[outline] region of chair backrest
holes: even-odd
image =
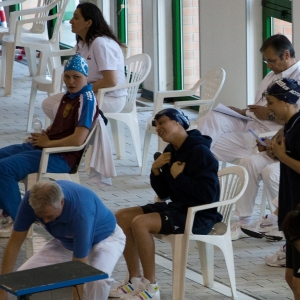
[[[216,68],[216,69],[210,71],[198,80],[198,82],[190,89],[195,91],[195,94],[200,87],[200,100],[211,100],[211,102],[210,103],[201,105],[199,108],[198,118],[204,116],[208,111],[212,109],[214,102],[221,90],[224,83],[226,77],[226,73],[224,69],[220,68]]]
[[[226,77],[226,73],[224,69],[222,68],[216,68],[203,75],[191,89],[195,91],[196,92],[199,88],[200,86],[200,99],[203,100],[215,99],[218,95],[224,83]]]
[[[49,15],[50,10],[56,7],[56,13],[51,17],[55,18],[55,25],[52,33],[51,42],[58,42],[58,37],[59,31],[65,10],[69,0],[39,0],[37,8],[39,8],[39,12],[35,13],[33,18],[31,18],[33,21],[32,26],[29,31],[32,33],[42,35],[46,40],[48,37],[48,21],[45,20]],[[32,9],[32,10],[34,14],[34,9]]]
[[[228,224],[230,221],[230,217],[232,210],[232,208],[235,202],[235,198],[242,195],[247,187],[248,181],[248,174],[245,168],[238,166],[227,167],[219,170],[218,174],[220,185],[220,196],[219,201],[229,200],[230,199],[234,199],[231,205],[225,206],[220,206],[218,210],[223,216],[222,222]]]
[[[53,43],[59,43],[59,32],[62,22],[65,11],[68,4],[70,0],[58,0],[57,3],[57,17],[55,21],[55,26],[52,34],[51,41]],[[49,1],[51,0],[47,0]]]
[[[134,109],[136,101],[137,92],[139,87],[141,83],[145,80],[149,73],[151,68],[151,60],[148,54],[142,53],[144,54],[138,54],[130,57],[125,60],[125,68],[126,84],[129,84],[129,87],[127,89],[127,94],[126,103],[124,108],[121,112],[130,112]]]

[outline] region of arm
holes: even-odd
[[[83,126],[80,126],[75,128],[75,130],[73,134],[61,139],[55,140],[49,140],[49,138],[46,132],[38,133],[31,133],[31,143],[32,145],[44,148],[58,147],[69,146],[79,146],[83,144],[87,137],[89,133],[89,129]]]
[[[113,70],[105,70],[101,72],[103,76],[104,77],[94,82],[92,82],[92,87],[94,92],[97,92],[99,88],[100,89],[103,88],[112,87],[116,86],[118,81],[117,75],[117,71]]]
[[[235,107],[229,106],[227,107],[229,108],[240,114],[244,116],[246,116],[246,111],[249,109],[245,108],[247,109],[240,109]]]
[[[27,234],[28,231],[21,232],[17,232],[13,230],[4,251],[2,259],[1,274],[4,274],[12,272],[15,266],[18,254],[20,250],[21,246],[26,238]],[[0,290],[0,299],[7,299],[7,292],[1,289]]]
[[[163,153],[153,162],[151,170],[150,178],[150,182],[153,189],[159,197],[161,200],[165,199],[169,197],[171,193],[171,189],[169,188],[167,183],[166,178],[161,172],[161,168],[166,164],[170,163],[171,156],[171,152],[167,152]]]
[[[92,48],[92,55],[94,56],[95,62],[97,65],[97,69],[101,74],[104,78],[97,79],[93,82],[91,82],[93,87],[93,91],[97,93],[98,89],[112,87],[116,86],[118,82],[118,64],[120,63],[120,59],[124,60],[123,54],[121,52],[120,46],[114,42],[111,41],[107,38],[97,37],[93,42],[91,46]]]
[[[268,108],[264,106],[258,105],[250,105],[248,106],[251,113],[252,111],[256,117],[260,120],[269,120],[269,116],[271,112],[272,111]],[[279,124],[284,125],[284,122],[279,120],[275,118],[274,122],[278,123]]]
[[[78,300],[83,299],[83,284],[79,285],[78,285],[74,287],[73,288],[73,298],[74,300]],[[75,261],[79,261],[85,263],[87,263],[87,257],[83,258],[77,258],[73,256],[72,260]]]
[[[296,172],[300,174],[300,161],[295,159],[294,159],[286,154],[286,149],[285,140],[284,136],[280,141],[278,136],[277,135],[273,141],[272,145],[274,153],[275,156],[283,163],[289,167]]]

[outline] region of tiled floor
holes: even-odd
[[[240,300],[247,299],[294,299],[284,280],[284,268],[276,268],[268,267],[264,262],[265,255],[275,253],[284,242],[269,243],[264,240],[259,240],[248,238],[233,242],[237,285]],[[152,202],[154,194],[149,184],[149,176],[140,176],[140,169],[136,165],[135,154],[131,144],[131,137],[127,134],[126,152],[127,157],[123,160],[114,160],[118,176],[113,181],[113,186],[107,187],[98,187],[88,181],[87,173],[81,172],[81,183],[95,191],[108,207],[113,211],[125,207]],[[19,63],[15,63],[13,93],[11,97],[3,97],[3,89],[0,89],[0,147],[15,143],[20,143],[26,135],[25,129],[30,91],[31,79],[28,75],[27,67]],[[230,292],[228,286],[229,281],[223,257],[219,250],[215,249],[215,284],[213,289],[205,288],[201,283],[201,273],[196,246],[191,243],[189,255],[185,298],[189,300],[198,299],[230,299]],[[172,300],[172,287],[171,280],[172,274],[170,267],[172,258],[170,245],[157,240],[156,245],[157,277],[161,292],[161,300]],[[39,226],[35,226],[33,240],[27,240],[17,262],[17,267],[41,247],[49,237]],[[113,275],[116,280],[122,281],[126,274],[126,267],[123,259],[120,260]],[[148,110],[141,110],[139,114],[139,121],[142,142],[143,140],[145,121],[152,113]],[[41,108],[41,102],[46,94],[40,93],[36,102],[36,114],[43,120],[43,114]],[[153,136],[149,154],[148,173],[150,169],[150,161],[157,148],[157,140]],[[0,239],[0,256],[2,255],[7,239]],[[194,111],[186,111],[191,116],[195,115]],[[257,218],[259,209],[257,205],[256,210]]]

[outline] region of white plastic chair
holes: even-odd
[[[199,110],[197,120],[190,121],[190,125],[189,129],[193,129],[197,127],[196,125],[199,118],[203,116],[212,109],[214,102],[220,92],[225,80],[226,75],[225,70],[221,68],[217,68],[207,73],[202,77],[198,81],[190,90],[183,90],[167,91],[157,92],[155,100],[154,109],[151,118],[147,119],[147,122],[145,132],[143,152],[142,166],[141,175],[145,174],[150,143],[152,134],[158,135],[155,129],[152,125],[152,121],[157,112],[163,109],[163,104],[164,98],[192,97],[196,94],[198,89],[200,88],[200,100],[178,101],[174,102],[174,107],[179,109],[183,107],[192,106],[199,106]],[[158,137],[158,151],[163,151],[166,145],[162,140],[162,139]]]
[[[37,92],[37,90],[47,92],[48,95],[58,93],[62,91],[62,85],[63,81],[62,76],[64,67],[61,61],[61,56],[70,56],[76,54],[75,48],[71,49],[41,52],[38,68],[37,74],[32,79],[31,90],[29,102],[28,116],[27,127],[27,132],[31,131],[31,126],[34,113],[34,108]],[[47,73],[47,66],[51,57],[52,59],[53,69],[52,74],[49,74],[49,70]]]
[[[80,162],[78,164],[79,167],[82,162],[89,147],[89,143],[95,132],[97,126],[94,126],[88,135],[85,141],[82,145],[78,146],[57,147],[47,148],[43,148],[42,154],[40,162],[39,169],[38,173],[31,173],[25,178],[21,181],[25,186],[25,192],[29,190],[33,184],[43,179],[44,178],[48,178],[52,180],[66,180],[75,182],[80,184],[80,180],[79,175],[78,168],[71,171],[71,173],[48,173],[47,170],[48,165],[49,155],[53,153],[58,153],[78,151],[84,149],[81,158]]]
[[[1,1],[1,7],[4,7],[2,8],[13,5],[20,4],[26,0],[7,0],[5,1]],[[9,29],[8,27],[4,27],[0,26],[0,40],[2,40],[3,36],[8,34],[9,33]]]
[[[115,87],[99,89],[97,93],[97,98],[100,109],[103,102],[104,96],[106,92],[122,89],[127,89],[127,97],[125,106],[121,112],[117,113],[105,113],[105,116],[109,119],[111,126],[117,158],[120,159],[124,158],[125,154],[124,128],[122,123],[125,123],[129,128],[137,158],[138,166],[140,167],[142,162],[141,157],[141,147],[139,129],[136,106],[136,97],[139,86],[149,74],[151,67],[151,60],[148,54],[137,54],[126,59],[125,63],[126,83]]]
[[[31,77],[36,74],[36,51],[46,51],[59,50],[59,31],[66,6],[70,0],[46,0],[43,2],[40,0],[38,5],[42,7],[39,7],[18,11],[10,13],[10,21],[9,34],[4,36],[2,40],[2,55],[0,75],[0,81],[1,87],[5,87],[4,94],[6,96],[12,93],[13,68],[15,48],[17,46],[24,47]],[[53,20],[55,18],[55,25],[51,39],[49,39],[47,25],[47,21]],[[57,14],[49,15],[50,10],[57,6]],[[34,18],[18,20],[20,17],[24,18],[27,16],[32,14],[36,16]],[[31,30],[27,30],[22,27],[26,24],[32,24]]]
[[[214,281],[214,246],[218,246],[224,254],[226,265],[229,275],[231,291],[233,299],[237,297],[233,252],[230,227],[230,219],[233,207],[243,194],[248,183],[248,174],[245,168],[238,166],[234,166],[219,170],[218,174],[220,183],[220,201],[214,203],[192,207],[189,208],[188,211],[184,234],[165,235],[155,234],[156,238],[170,242],[172,247],[172,274],[173,300],[183,300],[185,292],[185,278],[189,241],[193,240],[197,242],[203,279],[204,286],[209,287],[213,287]],[[224,216],[222,222],[216,223],[211,231],[208,235],[200,235],[192,233],[192,228],[196,212],[217,207],[219,212]]]

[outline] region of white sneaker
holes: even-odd
[[[284,245],[280,247],[280,248],[276,253],[272,255],[268,255],[265,257],[265,261],[267,265],[274,267],[285,267],[286,265],[286,252],[285,245]]]
[[[241,230],[246,234],[252,237],[257,238],[262,238],[269,234],[267,233],[273,232],[274,237],[278,236],[278,239],[281,235],[281,238],[276,240],[280,240],[282,239],[282,235],[280,234],[278,230],[278,226],[277,221],[275,225],[268,217],[268,215],[266,215],[266,216],[259,220],[249,225],[247,225],[243,226]]]
[[[142,278],[138,278],[132,277],[128,282],[124,282],[119,285],[116,287],[110,290],[109,295],[110,298],[119,298],[123,296],[133,292],[137,290],[141,282]]]
[[[241,229],[243,225],[239,222],[234,222],[231,226],[231,240],[233,241],[243,238],[247,238],[250,236],[246,234],[241,230],[243,229]]]
[[[6,238],[10,237],[12,229],[13,229],[13,220],[9,217],[2,217],[0,221],[0,238]]]
[[[119,299],[134,300],[145,300],[149,299],[156,300],[160,300],[160,292],[157,283],[153,284],[150,284],[150,281],[145,278],[143,278],[137,291],[122,297]]]

